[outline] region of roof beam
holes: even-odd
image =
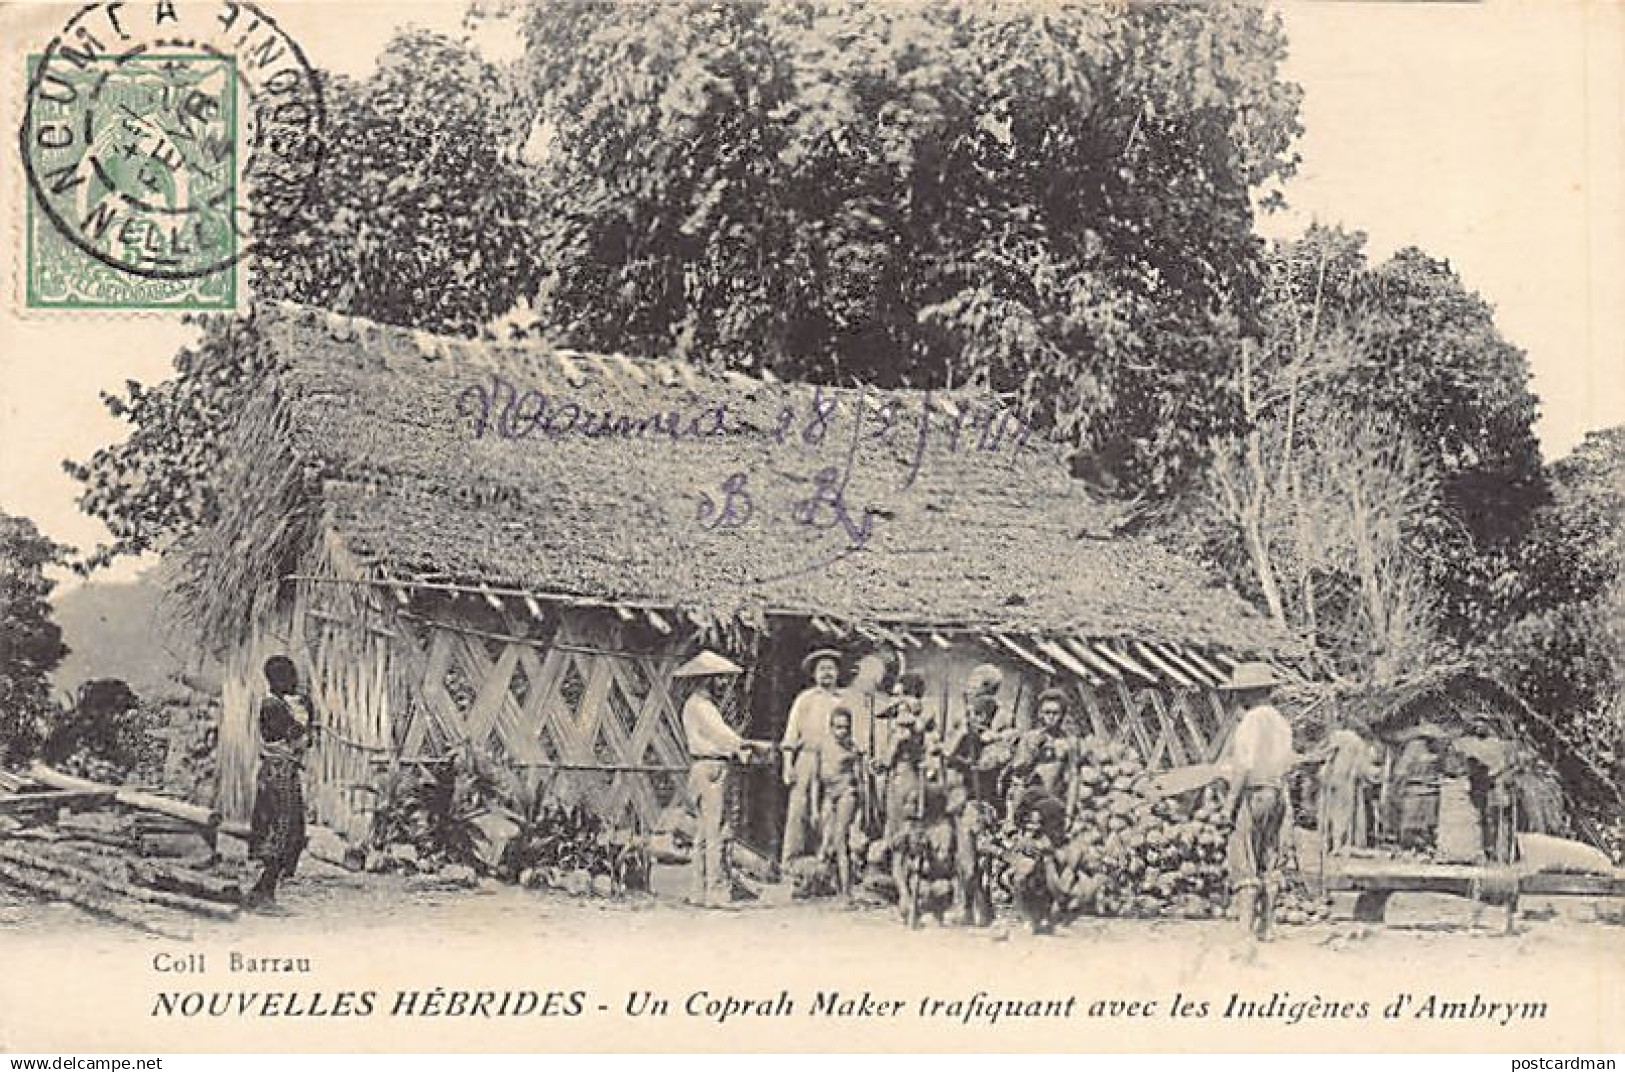
[[[1040,658],[1009,637],[1001,633],[992,634],[997,642],[1019,658],[1028,663],[1047,675],[1054,676],[1057,672],[1054,666]]]
[[[1222,684],[1228,680],[1229,674],[1208,660],[1196,649],[1182,646],[1181,651],[1189,661],[1200,668],[1213,680],[1216,685]]]
[[[951,647],[950,641],[937,632],[933,630],[929,635],[929,639],[931,643],[940,649],[947,649]]]
[[[672,626],[658,613],[652,609],[644,609],[645,618],[662,634],[670,634],[672,631]]]
[[[1194,687],[1202,688],[1213,684],[1204,673],[1181,655],[1177,645],[1166,643],[1153,643],[1147,645],[1192,681]]]
[[[1127,654],[1119,651],[1103,641],[1096,641],[1090,646],[1097,654],[1125,670],[1153,683],[1160,683],[1161,680],[1156,673],[1146,668]]]
[[[1088,667],[1105,679],[1111,680],[1120,679],[1124,671],[1095,653],[1085,641],[1074,638],[1064,638],[1061,644]]]
[[[1199,684],[1191,679],[1143,641],[1135,641],[1131,643],[1136,654],[1180,686],[1191,689],[1200,689]]]
[[[1101,680],[1063,647],[1055,641],[1040,637],[1036,642],[1038,648],[1076,676],[1092,686],[1100,686]]]

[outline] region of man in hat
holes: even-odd
[[[1229,790],[1228,807],[1234,821],[1228,849],[1228,860],[1239,919],[1245,932],[1263,941],[1270,938],[1285,838],[1290,832],[1285,780],[1297,761],[1290,722],[1268,701],[1277,679],[1268,664],[1252,662],[1238,665],[1224,687],[1234,706],[1242,711],[1222,763],[1228,774]]]
[[[696,684],[682,708],[682,722],[692,763],[687,784],[699,816],[691,859],[691,903],[706,906],[726,905],[733,900],[733,881],[728,869],[731,832],[727,814],[730,762],[748,760],[749,746],[723,718],[719,704],[742,668],[724,657],[706,649],[675,671],[674,678],[692,679]]]
[[[811,651],[803,660],[803,669],[811,675],[813,684],[798,695],[792,705],[781,744],[784,762],[783,776],[789,792],[780,863],[787,865],[795,858],[805,855],[820,843],[815,828],[820,814],[819,783],[819,749],[829,732],[829,715],[840,700],[837,690],[840,662],[840,652],[828,648]]]
[[[1003,734],[1014,730],[1014,715],[996,702],[1003,686],[1004,674],[996,665],[984,663],[976,666],[967,675],[964,698],[967,715],[981,702],[991,699],[995,705],[995,712],[987,728],[989,732]]]

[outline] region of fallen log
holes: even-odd
[[[50,844],[46,855],[152,889],[184,894],[229,905],[240,905],[242,901],[241,885],[238,880],[198,870],[183,863],[158,861],[129,856],[127,843],[120,852],[109,852],[103,843],[87,843],[77,838]]]
[[[30,831],[27,836],[83,845],[95,845],[127,852],[136,847],[132,836],[121,837],[115,834],[95,831],[59,830],[51,830],[48,837],[44,831]]]
[[[228,820],[221,822],[218,828],[219,833],[229,836],[238,840],[247,841],[251,836],[251,828],[249,823],[238,820]]]
[[[9,863],[60,876],[91,888],[99,887],[114,898],[124,898],[175,910],[218,919],[236,919],[239,913],[236,907],[172,892],[145,888],[116,877],[105,869],[98,870],[26,849],[9,843],[0,843],[0,862]]]
[[[96,806],[113,802],[117,792],[111,789],[101,790],[53,789],[44,791],[24,792],[0,797],[0,813],[27,812],[51,808]]]
[[[0,859],[0,879],[27,892],[55,901],[66,901],[91,914],[128,925],[145,932],[176,940],[190,940],[194,933],[188,928],[171,926],[167,920],[153,918],[108,896],[97,887],[80,888],[66,885],[56,875]]]
[[[195,826],[213,830],[219,827],[221,820],[219,812],[127,787],[114,787],[64,774],[40,762],[34,762],[29,769],[29,776],[43,784],[57,789],[113,791],[118,804],[137,810],[151,812],[183,820]]]
[[[160,864],[146,860],[131,860],[128,865],[132,880],[150,888],[178,893],[230,905],[240,905],[244,896],[239,882],[172,864]]]

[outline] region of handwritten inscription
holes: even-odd
[[[936,410],[931,392],[920,392],[917,408],[895,399],[876,401],[863,389],[847,399],[816,386],[802,406],[787,400],[765,420],[752,421],[721,399],[696,398],[691,404],[643,412],[626,412],[517,385],[498,374],[467,387],[456,396],[455,411],[476,439],[491,437],[514,441],[559,442],[568,438],[613,439],[660,449],[687,442],[697,444],[732,437],[763,439],[773,449],[821,453],[829,444],[845,446],[841,464],[821,464],[804,476],[787,474],[799,490],[781,513],[814,536],[836,531],[852,549],[860,549],[869,542],[881,512],[851,501],[848,491],[866,445],[881,444],[906,460],[897,491],[911,489],[923,470],[934,436],[951,453],[1019,453],[1027,446],[1033,429],[1013,410],[1004,404],[951,406],[949,414]],[[758,522],[769,513],[755,472],[733,471],[699,497],[692,521],[702,531],[739,529]]]

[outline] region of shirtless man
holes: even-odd
[[[864,757],[858,749],[852,733],[853,714],[846,706],[837,706],[830,712],[828,736],[817,746],[818,773],[824,805],[821,859],[835,863],[838,892],[843,900],[850,900],[853,891],[850,836],[859,801],[859,778],[863,776]]]
[[[1051,688],[1039,694],[1037,705],[1037,726],[1019,736],[1012,765],[1012,796],[1017,795],[1034,786],[1042,787],[1048,794],[1066,800],[1066,773],[1071,742],[1067,733],[1067,697],[1061,689]]]
[[[988,926],[993,919],[987,860],[982,857],[986,834],[998,821],[999,781],[1007,757],[1001,750],[1004,736],[994,729],[1000,710],[995,696],[983,693],[970,701],[966,725],[945,747],[945,757],[950,779],[949,811],[955,815],[956,896],[965,925]]]

